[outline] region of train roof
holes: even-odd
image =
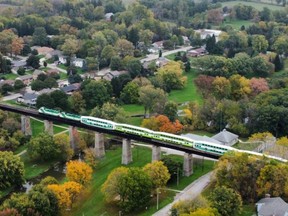
[[[155,131],[145,128],[131,125],[127,124],[116,123],[118,124],[116,125],[130,127],[131,128],[143,130],[150,133],[155,133]]]
[[[92,119],[100,121],[104,121],[111,124],[115,125],[116,123],[112,121],[103,119],[101,118],[94,117],[88,116],[81,116],[81,121],[82,119],[83,118]]]

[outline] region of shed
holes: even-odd
[[[275,197],[271,198],[269,197],[265,197],[267,198],[263,198],[256,203],[257,211],[257,215],[260,216],[288,216],[288,205],[283,199],[279,197]]]
[[[219,133],[217,134],[212,137],[210,137],[218,141],[222,144],[224,145],[231,146],[238,142],[238,138],[239,136],[230,132],[225,129],[224,129]]]

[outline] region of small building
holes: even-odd
[[[202,56],[206,54],[207,54],[207,52],[205,48],[203,47],[199,47],[201,48],[194,49],[187,51],[187,55],[191,57],[197,57]]]
[[[160,57],[155,61],[157,62],[155,62],[157,67],[161,67],[166,65],[170,60],[164,57]]]
[[[190,45],[190,41],[188,37],[186,36],[182,36],[182,38],[185,46],[186,45]]]
[[[271,198],[269,196],[264,198],[263,198],[256,203],[257,213],[258,216],[288,216],[288,205],[283,199],[279,197],[275,197]]]
[[[59,57],[59,62],[62,64],[66,64],[67,62],[67,58],[69,57],[62,55],[60,56]]]
[[[163,46],[164,41],[157,41],[152,44],[153,48],[156,48],[154,49],[158,50],[165,48]]]
[[[108,22],[112,21],[112,17],[114,16],[114,13],[110,12],[111,13],[106,13],[104,16],[106,21],[110,21]]]
[[[118,77],[123,74],[127,74],[129,72],[125,71],[111,71],[107,73],[102,77],[102,78],[108,81],[111,81],[113,78]]]
[[[0,83],[0,88],[5,84],[7,84],[11,86],[13,86],[15,82],[14,80],[1,80]]]
[[[29,74],[27,75],[25,75],[17,77],[16,79],[21,80],[25,85],[29,85],[33,80],[33,75]]]
[[[28,106],[36,106],[36,103],[38,95],[35,93],[25,93],[24,95],[17,98],[17,102],[20,103],[22,103]]]
[[[238,142],[238,140],[239,136],[230,132],[225,129],[224,129],[219,133],[210,138],[214,138],[213,139],[218,141],[223,145],[231,146]]]
[[[38,51],[38,54],[45,55],[53,51],[54,49],[50,47],[42,46],[43,47],[39,46],[35,46],[31,47],[32,51],[34,49]]]
[[[214,34],[216,42],[218,42],[219,38],[219,37],[222,32],[221,30],[205,29],[200,29],[195,31],[195,32],[199,34],[201,39],[202,39],[202,40],[207,38],[208,37],[212,37]]]
[[[50,69],[45,72],[50,75],[51,74],[58,74],[61,72],[59,70],[55,68],[56,69]]]
[[[72,64],[76,67],[82,68],[85,67],[86,61],[85,59],[77,58],[73,58],[71,61]]]
[[[205,135],[205,136],[198,135],[189,133],[187,134],[181,134],[181,136],[189,138],[193,140],[203,141],[207,142],[211,142],[216,144],[220,144],[222,143],[218,141]]]

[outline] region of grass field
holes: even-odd
[[[44,132],[44,123],[41,121],[33,119],[29,120],[31,121],[31,125],[32,131],[33,136],[37,136],[40,133]],[[54,134],[60,133],[61,132],[65,130],[64,128],[58,127],[54,125],[53,128]]]
[[[20,77],[16,74],[11,73],[7,74],[0,76],[3,77],[8,80],[13,80],[17,78],[18,77]]]
[[[245,150],[250,150],[250,151],[255,149],[256,148],[261,144],[259,143],[242,143],[238,142],[238,143],[232,146],[235,148]]]
[[[245,26],[246,30],[250,25],[255,24],[252,21],[248,20],[233,20],[229,21],[224,21],[221,25],[221,26],[225,26],[228,25],[232,26],[232,28],[236,30],[241,30],[239,29],[243,26]]]
[[[276,5],[266,4],[269,2],[265,3],[252,2],[242,1],[231,1],[227,2],[221,2],[222,6],[222,7],[229,6],[227,7],[232,7],[236,5],[241,4],[254,7],[256,9],[260,11],[265,7],[269,8],[271,10],[279,10],[284,9],[284,7]]]
[[[81,200],[79,204],[76,204],[70,215],[88,216],[101,215],[110,216],[118,215],[119,209],[114,206],[110,205],[105,205],[104,198],[100,190],[102,185],[105,181],[108,175],[111,171],[117,167],[121,166],[121,148],[117,148],[114,150],[110,150],[106,152],[106,156],[100,163],[93,175],[93,178],[89,188],[87,189],[87,193],[79,200]],[[133,153],[133,162],[127,166],[130,167],[141,167],[146,164],[151,162],[151,149],[142,147],[134,147],[132,151]],[[214,163],[208,160],[205,164],[203,171],[200,168],[194,169],[194,174],[189,177],[182,177],[180,174],[180,183],[178,188],[177,185],[169,185],[170,188],[177,188],[180,190],[197,178],[213,169]],[[159,204],[159,208],[163,207],[170,202],[171,202],[175,194],[176,193],[167,193],[161,192],[162,195]],[[152,198],[151,205],[144,212],[134,213],[131,215],[151,216],[156,210],[156,200]],[[183,160],[183,158],[179,156],[179,160]]]

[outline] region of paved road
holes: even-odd
[[[2,98],[2,101],[6,101],[16,99],[21,96],[23,95],[18,93],[17,93],[15,94],[11,94],[13,95],[6,96]]]
[[[162,56],[166,56],[171,54],[176,53],[180,51],[186,51],[193,48],[191,47],[193,46],[187,46],[189,47],[184,47],[177,49],[169,51],[167,51],[162,53]],[[143,59],[140,60],[141,62],[142,63],[151,61],[156,59],[159,58],[159,54],[158,53],[156,54],[151,54],[147,55],[147,57]]]
[[[169,216],[170,214],[170,210],[174,203],[175,203],[180,200],[193,199],[197,197],[210,182],[211,177],[213,173],[213,171],[212,171],[201,177],[185,188],[182,193],[177,194],[173,202],[164,207],[154,214],[152,215],[155,216]]]

